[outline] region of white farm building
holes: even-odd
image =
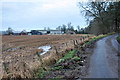
[[[48,34],[53,35],[57,34],[61,34],[65,33],[60,30],[31,30],[31,34],[34,35],[41,35]]]

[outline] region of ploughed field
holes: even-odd
[[[75,36],[71,35],[31,35],[33,36],[26,35],[22,36],[24,35],[20,36],[2,36],[2,50],[4,51],[11,48],[22,47],[20,48],[25,47],[32,47],[32,48],[45,45],[51,45],[56,44],[60,42],[60,43],[63,42],[63,43],[71,40],[77,39],[81,37],[82,38],[81,36],[85,36],[83,35],[73,35]]]
[[[22,35],[20,36],[2,36],[2,46],[3,70],[3,78],[10,77],[20,77],[24,78],[28,77],[29,78],[33,76],[33,71],[42,65],[46,67],[52,64],[58,60],[58,58],[62,57],[66,52],[66,51],[70,51],[70,50],[75,48],[75,45],[84,43],[84,41],[88,40],[94,36],[82,35]],[[44,51],[41,49],[37,49],[42,46],[51,46],[50,52],[49,50],[46,54],[45,54],[41,56],[43,61],[43,63],[41,64],[38,55],[35,53],[41,53]],[[58,54],[60,54],[59,57],[58,56],[57,58]]]

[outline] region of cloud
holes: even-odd
[[[58,26],[64,24],[68,24],[66,23],[71,22],[75,25],[80,25],[85,26],[85,22],[82,15],[81,17],[80,15],[80,11],[78,7],[77,6],[77,2],[79,1],[75,0],[39,0],[38,2],[30,0],[31,1],[25,2],[26,1],[22,2],[23,1],[21,0],[21,2],[15,2],[12,0],[14,2],[8,2],[4,0],[3,5],[2,12],[3,10],[3,27],[5,28],[9,26],[13,27],[17,29],[20,29],[20,27],[19,28],[15,26],[22,26],[21,27],[21,29],[26,28],[26,29],[31,28],[36,28],[36,29],[40,27],[41,25],[41,28],[45,27],[49,27],[54,28]]]
[[[80,13],[78,8],[77,5],[77,1],[75,0],[63,0],[65,1],[61,0],[58,0],[54,1],[49,1],[51,2],[47,1],[49,2],[44,1],[41,5],[41,3],[37,3],[32,9],[29,10],[33,12],[32,15],[37,16],[40,14],[41,15],[45,17],[46,16],[51,15],[48,17],[55,16],[59,16],[57,17],[62,16],[72,15],[70,16],[74,15],[78,15]]]
[[[23,17],[28,19],[28,18],[32,17],[30,18],[39,17],[41,16],[42,18],[43,16],[46,17],[51,17],[58,16],[59,18],[60,14],[62,16],[68,15],[66,14],[73,15],[79,14],[79,8],[77,11],[77,5],[76,7],[77,2],[73,0],[63,0],[65,1],[59,0],[55,0],[51,1],[45,0],[43,2],[42,0],[40,4],[40,2],[38,3],[35,2],[31,3],[29,2],[28,4],[27,2],[23,3],[14,3],[16,2],[12,3],[5,3],[5,5],[3,4],[4,9],[6,8],[8,11],[11,10],[9,14],[11,13],[12,14],[19,16],[21,16],[21,18]],[[70,11],[72,10],[73,12]]]
[[[1,2],[45,2],[50,3],[51,1],[51,0],[1,0]],[[82,2],[87,2],[91,0],[75,0],[77,1]],[[60,1],[64,1],[62,0],[52,0],[52,1],[53,2]],[[74,0],[72,0],[74,1],[76,1]]]

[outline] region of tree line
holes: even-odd
[[[14,34],[14,30],[10,27],[7,27],[9,28],[5,31],[9,34],[7,35],[13,35]],[[23,30],[19,33],[22,34],[27,34],[27,31],[25,30]]]
[[[89,26],[85,28],[84,32],[85,31],[87,33],[92,33],[97,35],[102,34],[106,34],[112,32],[118,32],[120,29],[120,1],[118,2],[89,2],[85,4],[84,4],[80,2],[79,3],[79,7],[83,9],[82,12],[84,15],[86,19],[86,22],[87,20]]]
[[[63,24],[63,25],[57,27],[56,30],[60,30],[65,33],[70,32],[68,31],[73,31],[77,34],[85,34],[85,29],[80,27],[79,25],[75,27],[77,27],[77,29],[74,29],[75,25],[74,27],[70,21],[67,25]]]
[[[80,28],[79,24],[77,27],[76,25],[77,29],[74,29],[74,27],[70,21],[67,25],[63,24],[63,25],[57,27],[56,30],[59,30],[65,33],[70,32],[68,31],[72,31],[76,33],[77,34],[85,34],[86,33],[84,28]],[[14,30],[10,27],[7,27],[9,28],[5,31],[9,34],[7,35],[13,35],[14,34]],[[27,32],[25,29],[21,31],[20,34],[26,34]],[[44,30],[50,31],[51,29],[52,28],[46,27],[44,27]]]

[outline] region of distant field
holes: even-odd
[[[71,35],[30,35],[32,36],[26,35],[22,35],[24,36],[2,36],[2,47],[3,51],[9,49],[9,48],[22,47],[34,47],[46,45],[51,45],[56,44],[60,42],[60,43],[63,42],[63,43],[68,41],[73,40],[80,38],[82,38],[82,36],[88,36],[86,35],[73,35],[75,36]]]
[[[4,77],[8,77],[8,73],[12,74],[12,77],[14,74],[14,76],[18,75],[20,76],[24,75],[23,76],[23,78],[26,76],[31,76],[31,74],[27,74],[32,72],[30,71],[34,69],[40,66],[41,62],[40,64],[39,59],[37,55],[36,56],[36,51],[41,52],[41,50],[38,50],[38,47],[43,46],[49,45],[51,46],[51,50],[48,55],[45,55],[50,57],[41,56],[45,59],[42,60],[46,60],[43,62],[48,62],[48,64],[52,62],[49,61],[52,61],[53,58],[56,59],[55,53],[56,51],[54,50],[58,49],[57,50],[59,54],[65,54],[63,53],[67,50],[74,49],[74,45],[80,43],[84,42],[84,41],[89,39],[90,38],[92,38],[91,34],[88,38],[88,36],[89,35],[23,35],[21,36],[2,36],[2,50],[4,65]],[[27,64],[27,67],[24,67],[26,69],[31,70],[25,73],[24,72],[23,65],[26,64]],[[25,74],[23,75],[23,74],[23,72]],[[21,72],[18,71],[20,70]],[[56,49],[55,48],[56,46]]]

